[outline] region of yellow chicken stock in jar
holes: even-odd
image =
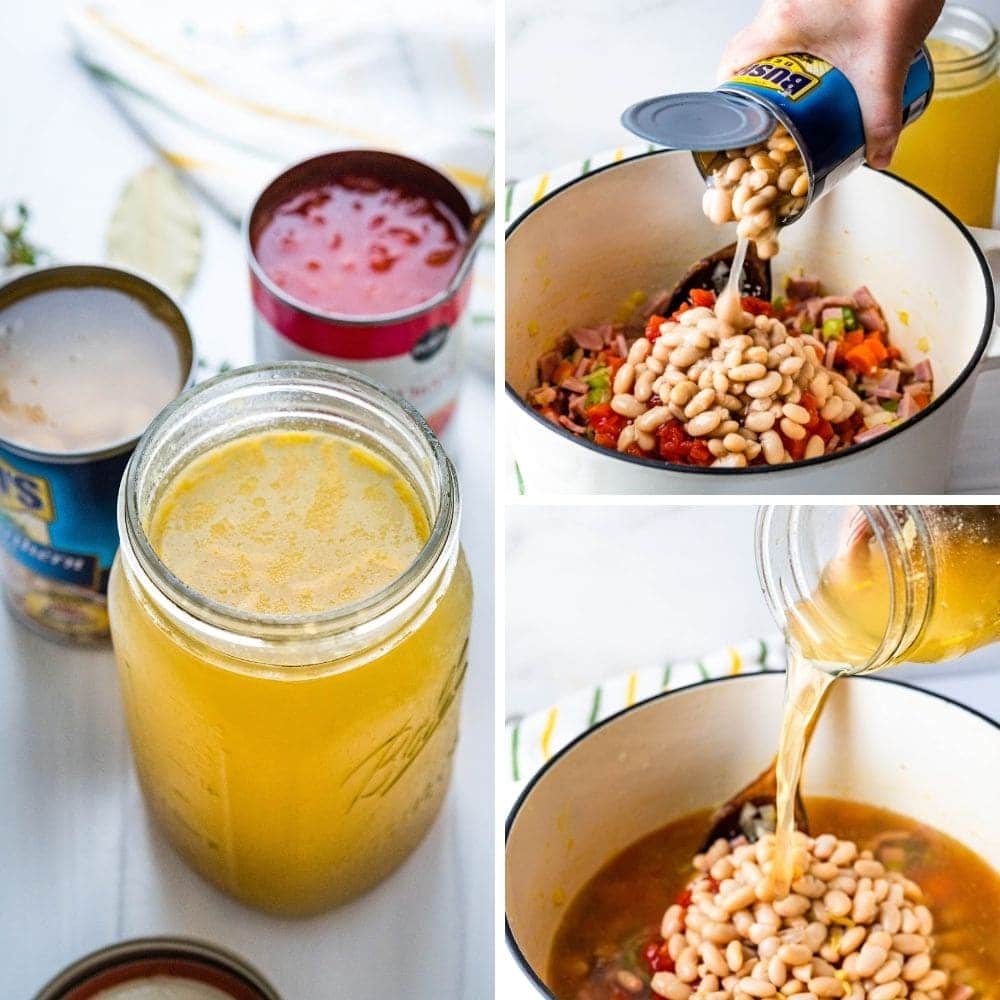
[[[328,365],[295,362],[235,370],[203,384],[163,411],[145,434],[126,472],[119,502],[121,549],[108,586],[111,627],[133,752],[145,796],[162,830],[195,869],[228,893],[255,907],[288,914],[315,913],[360,894],[390,873],[419,843],[438,811],[450,778],[471,611],[471,581],[458,541],[460,506],[455,471],[417,411],[364,378]]]

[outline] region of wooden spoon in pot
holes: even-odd
[[[670,316],[687,301],[692,289],[706,289],[719,293],[724,288],[728,278],[736,248],[733,243],[694,263],[676,285],[670,294],[657,300],[648,311],[663,316]],[[770,301],[772,288],[770,261],[761,260],[757,255],[755,245],[750,243],[744,265],[741,287],[741,293]]]
[[[720,838],[731,840],[741,835],[745,836],[751,841],[755,841],[764,833],[774,831],[776,818],[774,813],[777,795],[777,754],[769,766],[741,790],[720,807],[711,817],[709,830],[700,850],[705,851]],[[809,832],[808,816],[799,789],[796,793],[795,806],[795,824],[797,829],[805,833]],[[816,724],[821,713],[817,711],[810,723],[806,734],[805,747],[807,751]]]

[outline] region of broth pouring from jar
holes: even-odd
[[[810,731],[829,689],[838,676],[871,672],[905,661],[930,663],[954,658],[1000,639],[1000,592],[995,585],[1000,569],[1000,506],[958,507],[897,508],[893,511],[898,527],[893,545],[880,540],[861,510],[850,523],[837,553],[825,566],[814,594],[788,612],[788,670],[777,766],[777,813],[775,850],[767,887],[771,899],[787,895],[796,873],[794,807]],[[903,587],[908,587],[924,620],[909,622],[895,647],[886,652],[883,639]]]

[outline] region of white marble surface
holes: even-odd
[[[756,578],[753,541],[755,508],[750,506],[591,506],[570,508],[517,505],[507,509],[506,570],[506,713],[511,719],[546,707],[568,694],[616,675],[690,658],[775,630]],[[891,676],[944,693],[1000,720],[1000,648],[991,648],[945,665],[896,667]]]
[[[507,42],[506,160],[508,180],[529,176],[600,150],[635,140],[618,124],[621,112],[633,102],[660,93],[711,88],[715,81],[715,70],[727,37],[750,21],[759,4],[754,0],[554,0],[543,5],[527,0],[506,0]],[[966,6],[976,8],[1000,25],[1000,0],[964,0]]]
[[[425,843],[394,876],[367,897],[324,917],[299,922],[267,918],[228,901],[185,867],[146,819],[124,733],[110,652],[81,653],[37,638],[0,612],[0,996],[23,1000],[58,970],[87,951],[126,937],[177,932],[202,937],[232,948],[262,968],[288,1000],[351,1000],[400,995],[458,1000],[483,996],[492,977],[493,852],[492,749],[493,715],[493,462],[491,438],[493,395],[490,381],[473,372],[465,379],[460,410],[444,441],[459,470],[465,499],[463,538],[477,590],[472,639],[455,780],[440,818]],[[4,55],[0,75],[0,201],[21,196],[33,207],[33,236],[66,261],[101,259],[105,229],[123,182],[154,157],[71,58],[58,0],[3,6]],[[245,266],[238,232],[203,204],[204,256],[201,271],[184,304],[203,353],[215,360],[250,361],[250,314]]]

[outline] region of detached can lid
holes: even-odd
[[[47,984],[35,995],[34,1000],[149,1000],[154,997],[172,1000],[282,1000],[275,989],[252,967],[236,955],[208,943],[184,938],[157,937],[126,941],[104,948],[81,959],[66,969]]]
[[[766,108],[757,102],[719,91],[709,91],[664,95],[644,100],[629,107],[620,118],[623,126],[634,134],[649,141],[672,148],[708,152],[753,145],[766,139],[774,131],[775,119]]]

